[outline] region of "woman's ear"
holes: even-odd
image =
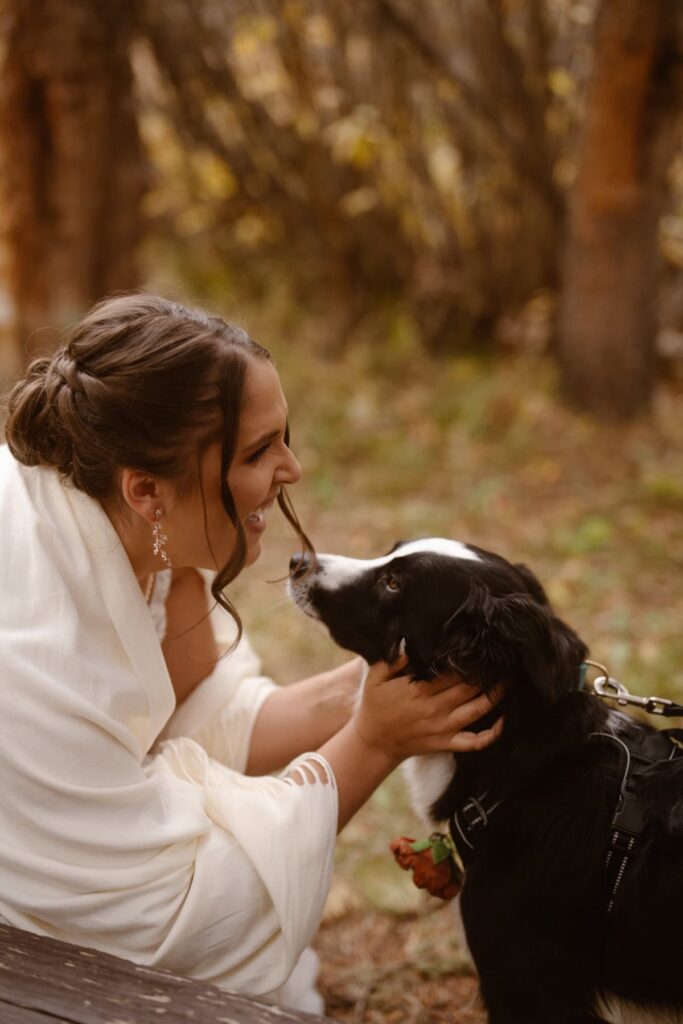
[[[149,523],[154,523],[156,510],[159,506],[165,511],[169,503],[170,493],[167,483],[135,469],[124,468],[120,473],[119,480],[120,493],[126,505],[137,515]]]

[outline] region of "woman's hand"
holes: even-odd
[[[502,691],[485,696],[477,687],[463,682],[456,675],[440,676],[429,682],[411,682],[408,676],[394,676],[408,661],[404,658],[391,665],[379,663],[371,667],[365,682],[362,699],[353,720],[357,732],[368,748],[380,750],[398,762],[412,755],[443,751],[458,752],[481,750],[495,740],[503,729],[501,718],[490,728],[477,733],[469,731],[467,727],[490,712],[502,697]]]
[[[410,756],[438,752],[461,752],[481,749],[495,740],[502,730],[502,721],[476,735],[466,728],[491,710],[502,697],[502,692],[486,697],[454,676],[441,676],[430,682],[412,683],[407,676],[392,677],[407,663],[404,659],[391,666],[381,663],[371,668],[366,679],[361,700],[351,720],[319,750],[327,758],[336,778],[339,799],[338,826],[340,830],[383,780],[401,761]]]

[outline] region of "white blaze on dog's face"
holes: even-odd
[[[497,555],[471,545],[438,537],[402,543],[380,558],[364,560],[320,553],[313,569],[292,558],[289,594],[304,613],[324,623],[335,643],[362,656],[369,663],[392,662],[405,650],[413,678],[425,679],[451,670],[486,689],[522,674],[551,696],[561,685],[557,675],[567,654],[573,682],[583,649],[577,637],[553,616],[541,585],[525,566],[513,565]],[[570,646],[575,639],[576,650],[559,650],[562,644]]]
[[[372,560],[363,560],[334,555],[317,555],[318,561],[321,563],[325,589],[330,590],[348,586],[368,573],[386,568],[390,564],[414,554],[442,555],[450,559],[460,559],[479,560],[479,556],[471,549],[461,542],[440,538],[427,539],[397,544],[388,555]]]
[[[301,577],[294,573],[289,582],[290,596],[305,613],[326,625],[333,639],[341,646],[360,654],[371,664],[380,661],[393,661],[398,655],[408,630],[408,619],[427,596],[421,592],[426,588],[435,598],[434,587],[449,594],[447,605],[452,606],[453,584],[452,569],[459,561],[479,561],[479,556],[465,544],[440,537],[397,544],[387,555],[369,561],[330,554],[316,554],[316,568]]]

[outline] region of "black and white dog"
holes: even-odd
[[[412,678],[427,680],[442,672],[454,672],[486,691],[503,683],[504,701],[479,723],[483,729],[504,713],[502,738],[483,751],[411,759],[416,811],[436,824],[448,822],[466,867],[460,902],[467,941],[476,965],[491,1024],[586,1024],[600,1020],[631,1024],[681,1024],[683,1020],[683,760],[670,761],[678,751],[656,731],[606,707],[579,687],[580,668],[588,652],[580,637],[554,615],[542,587],[530,570],[473,546],[439,538],[399,544],[387,555],[367,562],[321,553],[313,566],[292,558],[290,594],[304,612],[323,623],[337,644],[361,655],[369,663],[392,662],[405,650]],[[605,871],[616,811],[624,799],[625,769],[638,745],[663,741],[668,749],[634,783],[643,826],[631,850],[612,861],[618,878]]]

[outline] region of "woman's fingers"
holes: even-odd
[[[450,745],[450,749],[455,753],[478,751],[484,749],[496,740],[502,733],[504,726],[504,718],[500,717],[491,728],[475,733],[464,730],[456,733],[452,738]]]
[[[449,694],[452,699],[452,703],[458,704],[463,703],[480,693],[482,688],[477,685],[465,682],[459,677],[455,675],[442,675],[428,681],[417,681],[411,684],[416,692],[426,697],[433,698],[442,694]]]
[[[407,658],[401,658],[390,664],[380,663],[372,666],[367,676],[362,700],[357,713],[357,726],[359,733],[369,745],[389,750],[400,759],[415,754],[448,750],[460,751],[481,749],[496,739],[500,732],[500,724],[475,734],[470,727],[491,711],[502,698],[503,690],[500,686],[489,694],[483,694],[477,686],[464,682],[453,674],[439,676],[431,681],[411,682],[409,676],[400,674],[407,667]]]
[[[462,683],[434,693],[428,689],[430,683],[423,683],[424,689],[415,692],[416,703],[420,708],[420,713],[426,717],[446,719],[444,724],[453,730],[464,728],[491,711],[502,700],[503,690],[499,687],[484,695],[477,687]]]
[[[449,724],[451,724],[454,732],[465,728],[486,715],[499,703],[502,695],[494,691],[490,694],[482,694],[463,703],[457,704],[452,710]]]
[[[377,662],[370,667],[367,678],[366,683],[380,685],[388,683],[396,683],[399,679],[408,681],[408,677],[400,675],[401,671],[408,665],[408,658],[403,654],[392,663],[382,662]]]

